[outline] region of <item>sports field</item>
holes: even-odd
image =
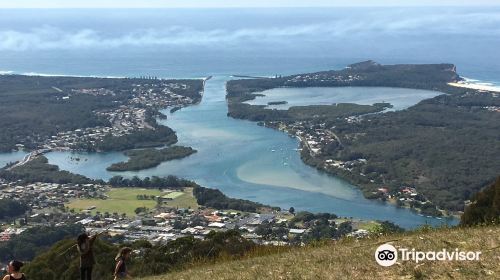
[[[90,207],[95,206],[96,208],[92,210],[92,213],[99,212],[103,213],[107,212],[120,214],[124,213],[128,216],[135,216],[134,210],[139,207],[154,208],[156,204],[156,200],[138,200],[137,195],[159,196],[162,195],[161,191],[148,189],[128,188],[114,188],[106,193],[109,197],[107,200],[97,199],[81,199],[75,200],[66,205],[68,207],[80,211],[88,209]]]
[[[198,209],[199,205],[197,204],[196,200],[193,195],[192,190],[193,192],[192,188],[187,188],[182,192],[174,192],[169,194],[168,196],[174,200],[169,200],[165,201],[163,205],[166,206],[180,208],[185,208]]]
[[[72,201],[65,206],[78,211],[86,210],[94,206],[96,208],[91,210],[94,215],[98,210],[101,214],[107,212],[111,214],[116,213],[120,214],[124,213],[128,216],[135,216],[134,210],[139,207],[145,207],[151,209],[155,207],[157,203],[156,200],[138,200],[137,195],[158,196],[164,196],[165,194],[158,190],[151,189],[131,188],[111,188],[106,194],[110,197],[106,200],[98,199],[80,199]],[[198,206],[194,197],[193,197],[191,189],[187,189],[183,192],[174,192],[170,194],[172,199],[166,203],[167,206],[183,208],[191,207],[196,209]]]

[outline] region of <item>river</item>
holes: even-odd
[[[247,199],[287,209],[292,206],[298,210],[306,210],[316,212],[331,212],[343,217],[352,217],[364,219],[390,220],[404,227],[411,228],[424,224],[438,225],[444,222],[456,223],[456,220],[443,220],[420,216],[407,209],[401,209],[378,201],[366,200],[358,189],[342,179],[322,173],[302,162],[297,151],[298,140],[278,131],[260,126],[253,122],[238,120],[227,117],[227,105],[225,99],[225,82],[231,77],[227,76],[216,76],[207,82],[202,103],[171,113],[167,110],[162,111],[168,116],[167,120],[159,122],[172,127],[177,133],[180,145],[191,146],[199,152],[186,158],[163,163],[157,167],[137,172],[109,172],[105,170],[108,165],[127,159],[122,153],[86,153],[54,152],[47,154],[50,163],[58,165],[62,169],[81,174],[93,178],[107,179],[115,175],[144,177],[174,175],[196,181],[201,185],[219,189],[229,196],[237,198]]]

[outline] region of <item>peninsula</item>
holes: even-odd
[[[474,193],[493,181],[498,174],[498,159],[500,155],[500,144],[497,133],[500,129],[500,96],[497,92],[454,86],[463,80],[457,73],[453,64],[403,65],[381,65],[371,60],[350,65],[342,70],[293,75],[284,77],[232,80],[227,85],[228,116],[256,121],[263,125],[284,131],[300,139],[301,157],[304,162],[321,170],[341,177],[360,187],[366,197],[389,201],[403,207],[411,207],[425,215],[437,216],[463,210],[464,206]],[[342,104],[315,106],[298,106],[283,110],[270,109],[262,105],[252,105],[245,103],[273,88],[284,87],[302,88],[311,87],[343,87],[347,86],[408,88],[438,91],[444,94],[423,101],[407,109],[393,112],[382,112],[389,104],[358,105],[354,104]]]
[[[161,116],[160,109],[184,106],[197,103],[201,100],[203,89],[203,80],[170,80],[153,77],[129,78],[51,77],[12,75],[0,75],[0,97],[3,101],[0,105],[0,125],[3,129],[0,139],[0,151],[5,152],[20,148],[31,151],[44,149],[61,150],[122,150],[175,143],[177,140],[173,131],[156,123],[155,117]]]
[[[16,165],[22,165],[44,153],[57,150],[68,151],[121,151],[166,146],[174,144],[178,141],[175,132],[170,128],[157,123],[156,118],[166,118],[159,110],[169,107],[180,108],[198,103],[201,99],[204,87],[204,80],[187,80],[162,79],[155,77],[125,78],[57,77],[10,75],[0,75],[0,97],[3,101],[0,105],[0,127],[4,128],[0,136],[0,153],[20,149],[32,152]],[[151,161],[147,165],[152,166]]]

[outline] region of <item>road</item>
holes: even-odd
[[[342,143],[339,137],[333,132],[329,130],[325,130],[326,132],[336,139],[339,144],[339,146],[342,146]]]
[[[31,152],[28,154],[20,161],[7,169],[8,170],[12,170],[12,169],[23,165],[27,163],[32,160],[38,156],[48,152],[50,152],[50,150],[48,149],[40,149]]]

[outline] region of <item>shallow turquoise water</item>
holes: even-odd
[[[434,91],[400,88],[376,87],[339,87],[335,88],[315,87],[307,88],[278,88],[264,91],[260,93],[266,96],[258,96],[256,99],[246,102],[253,105],[266,105],[270,102],[283,101],[287,101],[287,104],[273,105],[268,106],[268,108],[274,109],[287,109],[293,106],[320,105],[330,105],[336,103],[354,103],[364,105],[370,105],[383,102],[389,103],[394,106],[389,110],[400,110],[405,109],[417,103],[422,100],[434,97],[443,93]]]
[[[137,172],[110,173],[104,169],[112,163],[127,159],[120,153],[92,154],[87,153],[77,154],[62,152],[54,152],[47,155],[50,163],[59,165],[63,169],[82,174],[94,178],[107,179],[116,174],[127,176],[165,176],[170,174],[193,180],[204,186],[218,188],[231,197],[247,199],[287,209],[292,206],[299,210],[307,210],[317,212],[331,212],[342,216],[369,219],[390,220],[406,227],[415,227],[426,223],[441,224],[444,220],[419,216],[406,209],[401,209],[379,202],[365,199],[359,190],[345,181],[318,171],[304,164],[297,153],[298,141],[281,132],[259,126],[252,122],[237,120],[227,117],[227,106],[225,100],[225,83],[229,78],[224,76],[214,77],[207,84],[203,100],[200,104],[185,108],[172,114],[165,110],[168,118],[164,123],[177,131],[180,145],[192,146],[199,152],[184,159],[167,162],[157,167]],[[455,219],[446,222],[456,223]]]
[[[19,151],[15,151],[17,152],[5,153],[0,153],[0,168],[4,166],[9,163],[21,160],[26,154],[25,152]]]

